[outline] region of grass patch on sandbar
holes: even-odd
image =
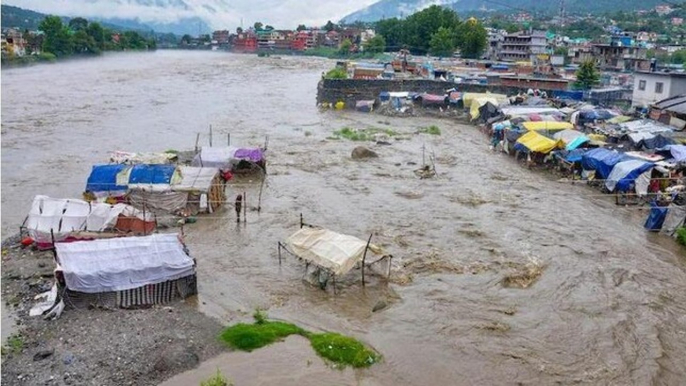
[[[379,361],[380,357],[377,353],[367,348],[360,342],[355,339],[335,333],[323,333],[319,334],[310,334],[309,338],[312,346],[318,355],[333,362],[344,366],[348,365],[357,368],[364,367],[368,367]]]
[[[418,133],[424,133],[434,135],[441,135],[441,131],[439,127],[434,125],[431,125],[431,126],[419,128]]]
[[[240,323],[226,328],[221,335],[221,340],[228,344],[232,348],[249,352],[281,340],[290,335],[300,335],[310,340],[312,347],[319,356],[342,367],[351,366],[357,368],[370,366],[380,360],[380,355],[357,340],[337,333],[311,333],[293,324],[284,322],[267,320],[264,313],[258,311],[254,314],[255,324]]]

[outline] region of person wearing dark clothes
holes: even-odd
[[[242,207],[242,194],[241,196],[240,194],[236,196],[235,204],[235,208],[237,216],[237,222],[240,222],[240,215]]]

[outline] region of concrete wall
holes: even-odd
[[[454,88],[461,92],[468,92],[483,93],[487,92],[509,95],[514,95],[521,91],[526,92],[529,88],[508,87],[504,86],[469,84],[459,84],[441,81],[427,80],[398,80],[376,79],[369,80],[355,79],[323,79],[318,84],[317,103],[335,103],[339,101],[344,101],[347,108],[354,108],[356,100],[372,100],[378,98],[379,94],[384,91],[396,92],[403,91],[443,95],[449,89]],[[550,90],[540,90],[552,95]]]
[[[648,106],[658,101],[669,98],[676,95],[686,93],[686,77],[680,75],[656,73],[635,73],[634,78],[634,86],[632,106]],[[663,82],[663,89],[661,93],[655,93],[655,87],[658,82]],[[641,81],[645,81],[645,87],[642,91],[639,86]]]

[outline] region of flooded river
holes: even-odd
[[[206,216],[187,228],[187,243],[198,263],[201,310],[227,323],[245,319],[257,307],[267,309],[270,317],[289,320],[312,330],[338,331],[361,339],[383,353],[384,362],[354,375],[359,383],[387,385],[558,384],[684,384],[686,369],[686,258],[673,241],[644,231],[645,212],[619,206],[585,186],[560,183],[544,174],[528,171],[508,157],[489,152],[486,138],[474,128],[446,120],[389,118],[352,112],[319,112],[315,105],[316,85],[322,72],[334,64],[324,59],[264,58],[205,52],[160,51],[155,53],[105,55],[101,58],[2,71],[2,237],[16,232],[35,194],[79,198],[92,164],[105,161],[110,150],[155,151],[193,148],[197,131],[202,133],[201,144],[208,142],[208,127],[212,124],[215,144],[224,144],[230,132],[232,145],[259,146],[269,136],[269,176],[264,188],[261,213],[249,210],[247,224],[237,225],[231,208]],[[300,212],[307,222],[363,238],[376,231],[375,241],[395,257],[392,284],[375,279],[363,289],[359,284],[359,272],[352,273],[341,284],[338,297],[303,283],[304,266],[288,256],[279,267],[275,246],[298,228]],[[326,139],[343,126],[389,128],[408,136],[387,146],[373,146],[380,158],[359,162],[349,159],[354,143]],[[420,180],[413,172],[422,161],[422,146],[427,154],[435,153],[438,178]],[[504,286],[503,280],[529,270],[542,270],[541,277],[527,288]],[[247,190],[248,206],[256,207],[259,185],[231,185],[228,197]],[[443,135],[415,134],[419,126],[439,125]],[[381,312],[371,312],[380,299],[390,305]]]

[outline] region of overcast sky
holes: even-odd
[[[235,29],[243,19],[244,26],[248,26],[257,21],[272,25],[276,28],[294,28],[299,24],[310,26],[323,26],[328,20],[337,21],[344,16],[379,0],[223,0],[5,0],[3,4],[12,5],[40,12],[65,16],[120,18],[138,18],[143,22],[171,22],[187,17],[197,16],[205,19],[212,28]]]

